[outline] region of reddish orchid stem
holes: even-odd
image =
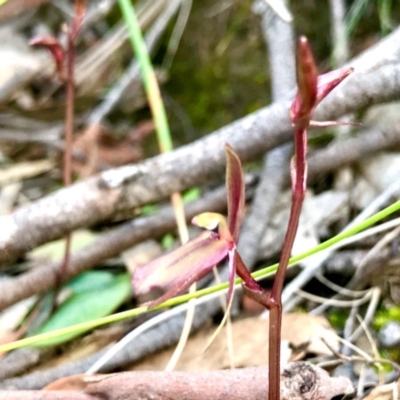
[[[64,185],[67,186],[71,185],[72,179],[72,149],[74,129],[74,119],[75,97],[74,69],[75,57],[75,47],[74,40],[69,33],[68,36],[68,42],[66,54],[66,69],[65,73],[66,95],[66,104],[65,127],[65,138],[64,161]]]
[[[311,49],[305,37],[300,37],[297,44],[296,69],[298,91],[290,110],[290,116],[294,127],[295,139],[295,155],[291,165],[292,191],[292,202],[287,230],[280,259],[279,265],[271,293],[265,298],[265,306],[270,310],[269,343],[269,400],[280,400],[280,354],[282,307],[282,293],[284,281],[299,222],[301,210],[305,194],[307,169],[306,159],[307,145],[307,129],[312,123],[311,119],[316,106],[324,98],[344,79],[352,72],[352,68],[343,69],[319,76]],[[323,123],[324,126],[331,126],[336,124],[335,122]]]
[[[306,129],[295,128],[295,156],[292,162],[294,164],[291,169],[293,181],[292,184],[292,202],[287,230],[277,272],[274,281],[271,293],[267,298],[266,306],[270,311],[269,326],[269,400],[279,400],[280,396],[280,348],[281,336],[282,314],[282,291],[288,265],[299,222],[301,210],[305,194],[307,169],[306,163],[307,133]]]
[[[71,186],[72,180],[72,152],[74,132],[75,114],[75,44],[79,29],[80,21],[73,20],[71,28],[68,29],[67,38],[67,47],[65,53],[65,70],[62,71],[61,79],[64,79],[66,90],[65,128],[64,156],[63,161],[63,182],[65,187]],[[68,233],[65,238],[65,247],[63,261],[57,274],[54,292],[54,299],[53,310],[55,307],[57,295],[65,278],[70,261],[70,257],[72,240],[72,234]],[[75,19],[80,18],[76,14]]]

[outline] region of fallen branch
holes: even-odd
[[[29,400],[98,400],[102,399],[113,400],[126,400],[130,399],[153,400],[169,399],[178,400],[228,399],[233,400],[264,400],[268,398],[267,367],[215,371],[154,372],[150,371],[127,372],[108,375],[78,375],[62,379],[51,384],[43,392],[31,391],[18,392],[6,391],[0,391],[0,400],[11,400],[23,398]],[[344,377],[331,378],[325,370],[304,362],[290,364],[281,374],[281,399],[328,400],[337,395],[353,393],[353,389],[350,381]],[[60,394],[67,394],[71,397],[61,397]]]
[[[334,170],[341,166],[344,166],[361,160],[373,154],[386,149],[392,149],[400,144],[400,126],[397,124],[386,124],[385,126],[377,128],[369,128],[361,130],[358,136],[349,138],[341,141],[335,142],[323,149],[310,155],[308,162],[310,166],[309,171],[308,182],[312,182],[318,177]]]

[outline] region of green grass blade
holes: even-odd
[[[130,0],[119,0],[119,5],[129,32],[132,46],[139,63],[145,89],[148,97],[156,128],[157,136],[161,152],[167,152],[172,150],[173,146],[165,109],[161,96],[159,88],[146,45],[142,35],[140,27],[132,4]]]
[[[60,335],[70,334],[76,332],[82,332],[103,325],[134,317],[145,313],[149,311],[146,306],[134,309],[115,314],[102,318],[39,335],[34,336],[6,344],[0,346],[0,353],[35,344],[45,340],[52,339]],[[400,209],[400,200],[391,205],[354,227],[349,229],[308,251],[290,259],[291,266],[306,258],[330,247],[364,230],[392,214]],[[201,290],[194,293],[186,294],[169,300],[155,308],[161,309],[177,305],[188,302],[190,299],[199,298],[210,294],[227,290],[228,282]],[[277,263],[254,273],[253,277],[260,279],[265,277],[275,272],[277,268]],[[240,284],[242,280],[236,279],[235,283]]]
[[[348,38],[351,34],[352,34],[359,22],[363,14],[365,8],[370,1],[371,0],[356,0],[352,5],[350,9],[346,18],[346,28]]]
[[[391,15],[392,17],[392,0],[380,0],[377,4],[378,8],[378,12],[380,21],[381,33],[383,36],[391,32],[392,30]]]

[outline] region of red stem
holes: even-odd
[[[72,173],[72,146],[73,142],[74,126],[75,87],[74,78],[74,64],[75,56],[74,43],[69,34],[68,37],[68,47],[66,53],[66,105],[65,128],[65,137],[64,160],[64,185],[67,186],[71,185],[72,179],[71,177]]]
[[[307,132],[305,128],[295,128],[295,156],[292,162],[292,202],[287,230],[277,272],[274,281],[271,293],[267,299],[267,307],[270,311],[269,326],[269,400],[280,400],[280,352],[281,336],[282,314],[282,301],[281,297],[285,277],[293,245],[296,235],[302,206],[305,194],[307,169],[306,164]]]
[[[74,129],[75,88],[74,75],[75,51],[75,35],[69,29],[67,48],[65,55],[66,67],[65,72],[63,72],[66,89],[66,102],[65,125],[64,160],[63,158],[63,182],[65,187],[70,186],[72,182],[72,152]],[[70,260],[71,241],[72,241],[71,233],[68,233],[65,238],[65,248],[63,260],[57,275],[55,288],[54,305],[55,305],[57,294],[63,282]]]

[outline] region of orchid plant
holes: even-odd
[[[148,263],[137,270],[133,279],[133,286],[136,294],[145,294],[157,287],[163,287],[166,291],[161,297],[147,304],[153,307],[186,290],[193,283],[209,272],[219,263],[225,259],[229,261],[229,288],[227,296],[228,305],[227,313],[232,302],[235,276],[238,275],[243,281],[243,289],[251,297],[270,310],[269,339],[269,400],[280,400],[280,352],[282,309],[281,296],[286,272],[298,225],[306,188],[307,172],[306,158],[307,148],[307,128],[315,126],[332,126],[341,124],[337,122],[316,122],[311,120],[316,107],[330,92],[352,72],[353,68],[346,68],[334,71],[318,76],[317,68],[306,37],[300,37],[297,43],[296,68],[298,91],[290,109],[289,114],[294,130],[294,156],[291,162],[292,202],[288,225],[278,268],[271,292],[266,292],[251,275],[237,251],[237,245],[240,229],[244,216],[245,198],[244,191],[245,187],[241,163],[238,156],[229,144],[225,144],[225,150],[227,163],[226,174],[226,184],[228,211],[228,220],[218,213],[204,213],[197,216],[192,220],[194,224],[207,230],[176,250]]]
[[[70,186],[72,182],[72,151],[74,131],[75,101],[75,47],[78,36],[82,28],[87,5],[87,0],[74,0],[74,13],[72,21],[66,30],[66,46],[62,45],[56,36],[41,36],[33,38],[30,42],[30,46],[42,47],[49,51],[53,59],[55,66],[55,72],[60,80],[64,85],[66,90],[65,109],[65,135],[63,165],[63,182],[65,187]],[[57,295],[65,278],[70,259],[70,253],[72,238],[72,233],[68,233],[65,238],[65,248],[64,257],[56,278],[55,292],[53,298],[53,312],[56,308],[56,301]]]

